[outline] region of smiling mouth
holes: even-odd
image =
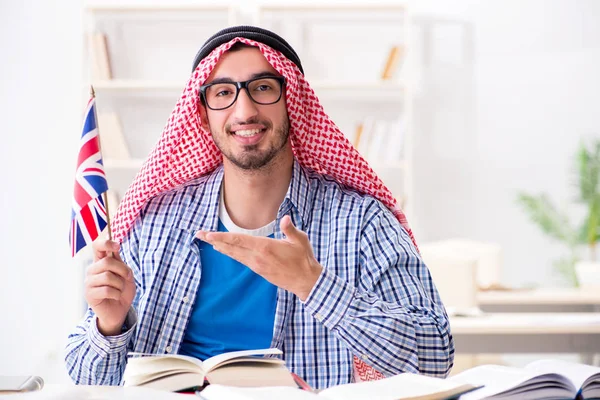
[[[249,129],[245,130],[238,130],[234,132],[232,132],[232,134],[243,137],[251,137],[256,135],[264,131],[266,129]]]

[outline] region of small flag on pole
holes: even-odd
[[[109,223],[106,198],[101,197],[108,189],[102,158],[96,112],[95,96],[92,88],[92,94],[85,113],[76,171],[69,240],[73,257],[85,246],[92,243]]]

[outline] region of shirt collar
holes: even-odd
[[[281,207],[280,208],[280,215],[277,217],[281,217],[286,214],[290,207],[290,206],[295,209],[302,221],[302,227],[297,225],[300,228],[307,225],[309,219],[308,217],[313,200],[314,194],[310,187],[310,182],[308,178],[307,171],[302,167],[298,161],[294,158],[293,168],[291,182]]]
[[[181,229],[194,232],[199,230],[214,231],[218,230],[218,218],[219,200],[223,177],[223,168],[222,164],[207,177],[205,182],[199,190],[193,190],[189,192],[190,198],[185,200],[187,204],[186,209],[176,226]],[[306,226],[311,205],[314,194],[310,189],[310,182],[306,171],[294,157],[292,177],[284,200],[279,210],[278,220],[292,208],[297,212],[302,221],[302,226]],[[185,185],[198,185],[197,181],[193,181]],[[201,199],[208,201],[199,201]]]
[[[187,192],[183,201],[185,209],[182,216],[176,224],[176,227],[194,233],[199,230],[210,231],[214,231],[218,230],[218,212],[220,193],[223,177],[223,166],[221,163],[217,168],[206,177],[194,180],[186,184],[186,186],[196,185],[198,188]],[[205,179],[204,183],[200,182]]]

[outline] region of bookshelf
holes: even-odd
[[[413,194],[412,106],[411,17],[409,8],[404,5],[362,4],[316,3],[264,4],[258,6],[254,15],[254,24],[278,33],[287,40],[298,53],[303,64],[308,81],[321,101],[326,111],[392,191],[411,221]],[[356,139],[361,130],[360,140]]]
[[[90,82],[96,91],[99,114],[117,114],[123,140],[128,148],[128,157],[104,158],[109,184],[121,197],[158,139],[166,122],[188,79],[193,57],[207,38],[224,27],[242,24],[254,24],[280,33],[299,53],[309,82],[330,116],[351,141],[359,125],[368,120],[390,125],[401,120],[403,129],[395,133],[385,132],[387,139],[378,138],[380,149],[396,139],[397,155],[364,154],[372,166],[402,203],[410,219],[412,198],[412,142],[411,138],[412,86],[410,70],[410,12],[405,6],[360,4],[349,5],[333,4],[273,4],[263,3],[249,5],[240,1],[217,5],[193,0],[177,2],[155,1],[145,3],[129,0],[128,2],[112,3],[95,1],[86,3],[84,21],[87,35],[100,34],[104,37],[91,42],[87,39],[84,63],[87,79],[82,84],[82,94],[87,97]],[[104,39],[108,67],[98,68],[98,46]],[[389,58],[393,46],[399,46],[396,60]],[[104,136],[102,123],[99,130]]]

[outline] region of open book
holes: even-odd
[[[521,400],[536,399],[574,399],[578,396],[582,399],[595,399],[600,398],[600,368],[581,364],[557,360],[540,360],[531,363],[523,368],[508,367],[495,365],[485,365],[472,368],[453,376],[451,380],[478,385],[484,385],[484,387],[461,398],[461,400],[496,399],[517,399]]]
[[[170,391],[177,391],[198,389],[205,384],[205,380],[212,384],[219,384],[233,386],[297,386],[291,374],[285,366],[282,359],[271,357],[263,357],[270,355],[281,355],[282,353],[278,348],[231,352],[212,357],[203,362],[195,358],[181,355],[162,355],[131,353],[126,366],[124,374],[125,386],[139,386]]]
[[[464,393],[474,390],[479,386],[454,382],[449,379],[447,380],[408,373],[404,373],[392,377],[374,381],[345,384],[332,387],[316,393],[287,387],[243,388],[218,385],[211,384],[200,393],[200,397],[205,400],[218,400],[222,399],[235,400],[278,400],[282,399],[291,400],[362,400],[366,399],[373,400],[438,400],[453,399]]]

